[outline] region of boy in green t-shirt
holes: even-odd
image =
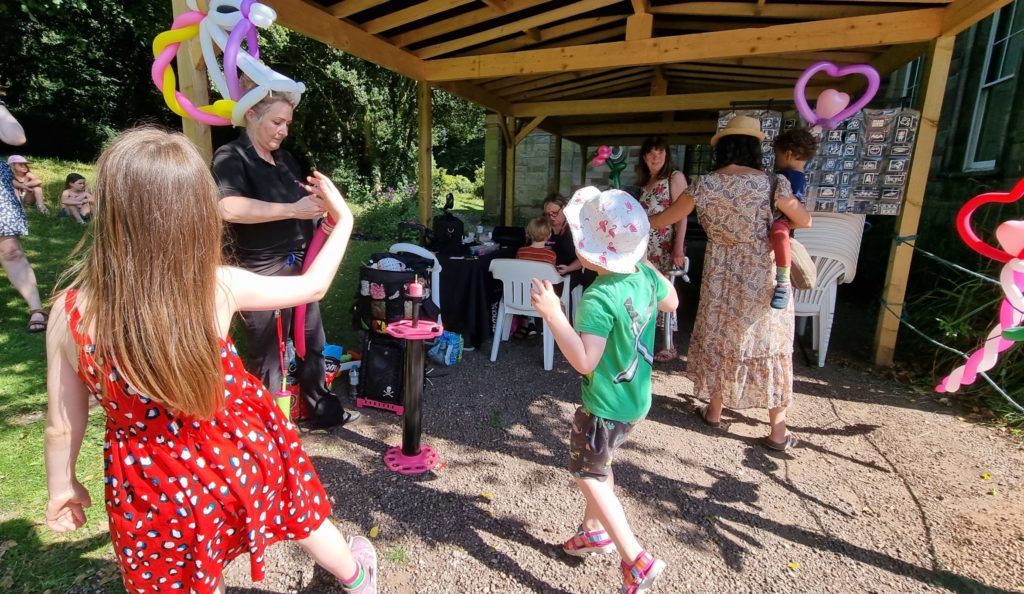
[[[672,284],[644,260],[650,231],[645,209],[627,193],[615,189],[602,192],[591,186],[578,190],[564,210],[581,264],[599,275],[583,295],[577,311],[575,331],[563,313],[551,282],[533,279],[532,304],[549,326],[562,353],[582,376],[582,406],[575,411],[570,438],[569,468],[588,503],[579,532],[563,544],[563,551],[573,556],[619,552],[623,574],[622,594],[646,592],[666,565],[642,548],[632,532],[615,492],[611,465],[614,452],[650,409],[655,318],[658,311],[675,311],[679,301]]]

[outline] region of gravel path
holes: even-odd
[[[965,420],[953,409],[832,353],[825,369],[797,365],[797,400],[789,421],[804,442],[792,455],[770,452],[756,443],[765,432],[766,412],[754,409],[726,414],[722,430],[707,429],[694,414],[696,406],[682,361],[655,368],[653,408],[616,459],[616,479],[622,502],[641,542],[669,564],[654,592],[1022,592],[1024,582],[1024,447],[995,429]],[[618,592],[617,558],[569,559],[558,548],[579,523],[583,502],[565,469],[569,421],[579,398],[577,377],[558,353],[551,373],[542,370],[540,340],[506,342],[496,363],[488,361],[488,350],[467,353],[463,363],[443,370],[425,395],[423,441],[439,450],[444,467],[421,477],[404,477],[385,471],[380,458],[386,447],[401,442],[400,418],[381,411],[363,411],[364,420],[352,428],[304,435],[304,443],[334,501],[334,516],[346,533],[366,534],[377,526],[376,544],[381,560],[381,593]],[[287,542],[268,551],[268,578],[254,585],[248,578],[248,559],[238,559],[226,573],[229,594],[338,592],[296,545]]]

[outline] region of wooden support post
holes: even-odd
[[[580,143],[581,159],[582,162],[580,174],[580,186],[586,185],[586,177],[588,165],[588,145]]]
[[[918,134],[911,165],[905,200],[897,225],[896,233],[897,237],[908,237],[917,233],[935,143],[938,124],[955,40],[954,36],[938,37],[932,42],[923,79],[924,90]],[[904,243],[897,243],[891,250],[875,337],[874,361],[876,365],[885,367],[892,366],[914,248]]]
[[[193,39],[181,44],[177,54],[179,89],[193,104],[199,106],[209,104],[209,87],[207,71],[201,57],[201,50],[197,39]],[[212,159],[212,140],[210,127],[187,117],[182,117],[182,131],[197,148],[208,164]],[[191,10],[184,0],[171,0],[173,15],[178,15]]]
[[[421,222],[429,227],[432,215],[432,106],[431,87],[427,81],[418,81],[417,102],[419,121],[419,159],[418,174],[419,196],[419,217]]]
[[[514,225],[514,205],[516,146],[515,138],[516,128],[516,119],[508,116],[503,131],[507,131],[505,146],[505,181],[503,223],[508,226]]]
[[[549,193],[559,193],[560,189],[560,177],[562,150],[562,135],[554,135],[553,160],[551,170],[551,176],[549,184]]]

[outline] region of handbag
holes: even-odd
[[[817,270],[814,262],[806,249],[798,240],[791,236],[789,240],[790,244],[791,257],[790,280],[793,287],[799,290],[811,290],[815,288]],[[770,198],[774,201],[777,185],[777,176],[771,176],[770,187]]]
[[[800,290],[810,290],[814,289],[816,281],[816,266],[806,249],[799,241],[791,237],[790,241],[791,259],[790,280],[793,287]]]

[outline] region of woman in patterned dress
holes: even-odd
[[[308,272],[296,277],[266,277],[221,263],[222,224],[218,212],[218,191],[203,159],[184,135],[144,128],[123,133],[104,152],[97,163],[96,206],[90,242],[73,270],[68,290],[57,295],[47,339],[49,403],[46,428],[47,526],[60,533],[85,524],[84,508],[91,504],[90,495],[75,476],[75,465],[87,423],[90,395],[99,399],[106,417],[104,452],[105,498],[111,536],[125,587],[130,593],[179,591],[197,594],[223,593],[222,569],[235,557],[248,552],[253,580],[263,579],[265,549],[278,540],[295,540],[350,592],[376,592],[376,555],[365,537],[345,540],[329,518],[331,504],[291,423],[281,414],[269,390],[244,369],[228,333],[233,315],[239,310],[289,307],[322,297],[339,267],[352,227],[352,215],[336,187],[320,173],[308,178],[307,189],[321,200],[337,223]]]
[[[683,219],[696,208],[700,223],[709,236],[696,323],[688,357],[688,369],[694,377],[696,398],[710,401],[699,410],[703,421],[718,428],[723,407],[738,409],[757,407],[768,409],[770,432],[763,440],[764,446],[785,452],[799,441],[786,427],[786,411],[792,400],[792,357],[794,322],[792,304],[782,311],[768,307],[774,288],[774,264],[769,239],[772,205],[769,177],[760,170],[762,133],[758,119],[737,115],[724,130],[713,137],[715,168],[665,211],[651,217],[651,226],[663,227]],[[774,204],[797,228],[810,226],[810,215],[792,194],[788,180],[778,175]]]
[[[640,202],[645,206],[649,216],[662,212],[677,200],[687,188],[687,182],[682,172],[676,170],[668,158],[668,145],[662,137],[654,136],[646,139],[641,146],[640,153],[641,158],[636,167],[636,175],[637,183],[641,188]],[[673,225],[659,229],[651,228],[647,256],[649,261],[657,267],[662,274],[667,275],[674,267],[681,268],[685,265],[685,243],[686,219],[683,218]],[[678,356],[674,348],[660,350],[655,356],[656,361],[663,362],[673,360]],[[678,330],[677,314],[673,312],[669,332]],[[659,315],[657,319],[658,328],[663,325],[663,317]]]
[[[28,304],[29,311],[28,332],[41,332],[47,328],[48,314],[42,305],[34,272],[22,248],[19,237],[28,234],[27,220],[21,202],[17,197],[13,183],[13,171],[7,163],[0,159],[0,261],[9,279]],[[26,141],[24,131],[22,127],[8,110],[6,104],[0,99],[0,142],[11,145],[23,145]]]

